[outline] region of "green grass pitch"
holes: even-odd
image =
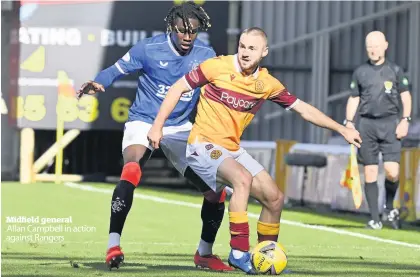
[[[243,272],[225,273],[216,273],[195,268],[192,260],[200,235],[201,228],[200,207],[202,199],[198,194],[176,192],[138,187],[130,214],[127,219],[122,239],[122,246],[125,253],[125,263],[119,270],[107,271],[104,261],[107,244],[111,194],[114,186],[103,184],[83,184],[103,191],[85,191],[77,188],[47,183],[24,185],[17,183],[3,182],[1,190],[2,196],[2,257],[1,266],[2,276],[18,276],[22,277],[37,276],[166,276],[243,276]],[[288,256],[287,276],[420,276],[420,230],[413,227],[398,231],[387,228],[380,231],[364,230],[366,218],[339,214],[317,214],[305,209],[293,209],[283,211],[281,228],[279,241],[285,246]],[[72,223],[32,224],[38,226],[54,225],[58,230],[43,233],[43,229],[28,231],[28,224],[5,222],[8,216],[38,216],[42,218],[66,218],[71,216]],[[215,243],[214,251],[226,262],[229,248],[228,218],[226,214]],[[13,241],[13,239],[30,235],[37,238],[48,236],[56,242],[37,242]],[[256,243],[256,216],[250,216],[251,246]],[[250,205],[249,214],[258,214],[260,209],[259,205]],[[313,229],[314,224],[330,227],[326,230]],[[405,242],[411,245],[396,245],[394,241]],[[357,237],[357,234],[368,235],[370,239]],[[384,239],[388,241],[378,241],[374,238]],[[164,202],[162,198],[173,202]],[[342,231],[347,233],[336,233]]]

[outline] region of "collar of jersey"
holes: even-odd
[[[242,71],[242,70],[239,64],[238,60],[238,56],[236,53],[234,56],[234,66],[237,72],[241,73]],[[259,66],[258,66],[252,75],[253,75],[254,78],[257,78],[259,74],[260,68]]]
[[[387,63],[387,59],[385,59],[384,63],[383,63],[379,65],[372,64],[370,60],[367,61],[369,66],[370,66],[375,70],[379,70],[383,68]]]

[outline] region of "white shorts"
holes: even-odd
[[[254,178],[259,172],[264,171],[264,167],[242,148],[236,151],[230,151],[216,144],[207,142],[199,143],[187,144],[186,150],[187,160],[188,164],[198,176],[200,176],[204,181],[212,190],[218,192],[225,186],[217,182],[217,171],[219,166],[226,158],[230,157],[234,159],[247,169]]]
[[[163,127],[163,137],[160,146],[162,150],[167,158],[179,172],[183,175],[187,167],[187,163],[185,154],[187,141],[193,124],[189,122],[180,126],[173,126]],[[122,151],[129,146],[139,144],[146,147],[152,151],[154,150],[147,139],[147,135],[152,125],[141,121],[125,122],[124,134],[122,144]]]

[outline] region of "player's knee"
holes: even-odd
[[[132,184],[137,187],[140,181],[142,174],[140,167],[138,163],[139,162],[129,162],[124,165],[120,179],[123,180],[130,182]]]
[[[213,190],[209,190],[209,191],[203,193],[204,198],[209,202],[213,204],[222,203],[224,202],[226,197],[226,192],[224,188],[222,191],[218,192],[214,192]]]
[[[236,184],[234,184],[234,190],[237,189],[239,189],[250,190],[253,178],[249,171],[245,169],[243,169],[237,174]]]
[[[270,195],[267,202],[268,203],[268,207],[267,208],[273,212],[279,212],[282,210],[284,203],[284,194],[278,189],[274,192],[276,193],[270,193]]]

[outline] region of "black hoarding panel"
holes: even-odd
[[[129,50],[136,42],[148,37],[165,32],[166,28],[165,17],[174,3],[157,1],[110,2],[106,1],[88,1],[70,4],[66,0],[59,4],[40,3],[36,4],[28,2],[21,7],[21,25],[19,29],[12,32],[12,43],[20,42],[19,77],[19,92],[16,101],[18,127],[29,127],[37,129],[56,129],[57,113],[62,113],[65,120],[65,128],[115,130],[121,130],[128,114],[128,109],[135,96],[138,75],[134,74],[117,81],[104,93],[90,97],[85,96],[78,102],[70,96],[86,81],[93,79],[99,71],[113,64]],[[227,54],[227,46],[228,2],[205,2],[203,6],[211,17],[212,26],[207,33],[200,33],[199,38],[213,46],[218,54]],[[57,104],[59,91],[64,96],[62,101]]]

